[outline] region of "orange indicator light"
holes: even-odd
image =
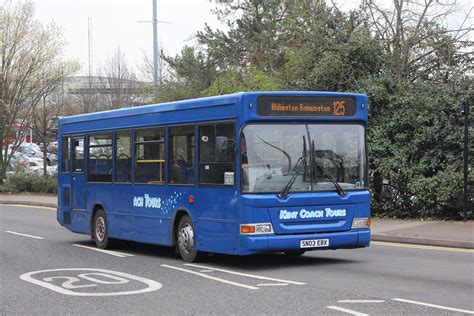
[[[254,233],[255,233],[255,226],[249,226],[241,225],[241,233],[245,234]]]

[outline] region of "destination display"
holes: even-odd
[[[355,97],[327,96],[287,96],[283,97],[271,96],[262,96],[258,98],[257,105],[257,114],[260,116],[283,117],[287,116],[296,117],[343,117],[354,116],[356,113],[356,101]]]

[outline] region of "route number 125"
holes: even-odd
[[[334,113],[335,116],[344,116],[346,112],[346,106],[345,101],[341,100],[339,101],[333,101],[333,105]]]

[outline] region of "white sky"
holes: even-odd
[[[139,66],[143,61],[144,53],[152,57],[152,23],[138,23],[138,21],[152,20],[152,0],[33,0],[36,8],[35,17],[41,21],[53,21],[59,26],[63,28],[64,36],[68,43],[64,53],[65,57],[78,59],[82,66],[80,74],[86,74],[88,70],[88,18],[92,17],[92,32],[93,68],[98,68],[113,52],[118,45],[124,53],[130,66],[138,73]],[[193,45],[193,35],[198,31],[203,29],[206,22],[214,28],[223,27],[211,11],[216,5],[214,0],[157,0],[158,14],[158,20],[173,22],[169,24],[158,24],[158,37],[160,47],[169,55],[175,55],[179,53],[184,45]],[[360,0],[336,0],[340,7],[345,10],[356,7]],[[461,9],[459,14],[466,12],[472,7],[471,0],[459,0]]]
[[[113,52],[118,45],[124,53],[129,64],[137,73],[145,52],[151,59],[153,48],[153,31],[151,23],[141,23],[137,21],[152,21],[152,0],[34,0],[35,6],[35,18],[41,21],[53,21],[64,30],[64,36],[68,44],[64,53],[65,57],[77,58],[81,64],[81,74],[86,74],[88,70],[88,18],[92,17],[92,50],[93,68],[99,67]],[[208,0],[157,0],[158,20],[173,22],[169,24],[158,24],[158,36],[159,46],[168,54],[174,55],[179,53],[184,45],[193,45],[193,36],[198,30],[202,30],[206,22],[216,28],[219,24],[215,15],[211,13],[211,9],[215,7],[215,3]]]

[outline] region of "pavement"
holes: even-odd
[[[463,222],[453,221],[433,221],[411,220],[390,220],[373,218],[371,228],[373,241],[404,243],[432,246],[474,249],[474,221]],[[0,204],[13,204],[35,206],[40,206],[57,208],[57,195],[21,194],[0,194]]]

